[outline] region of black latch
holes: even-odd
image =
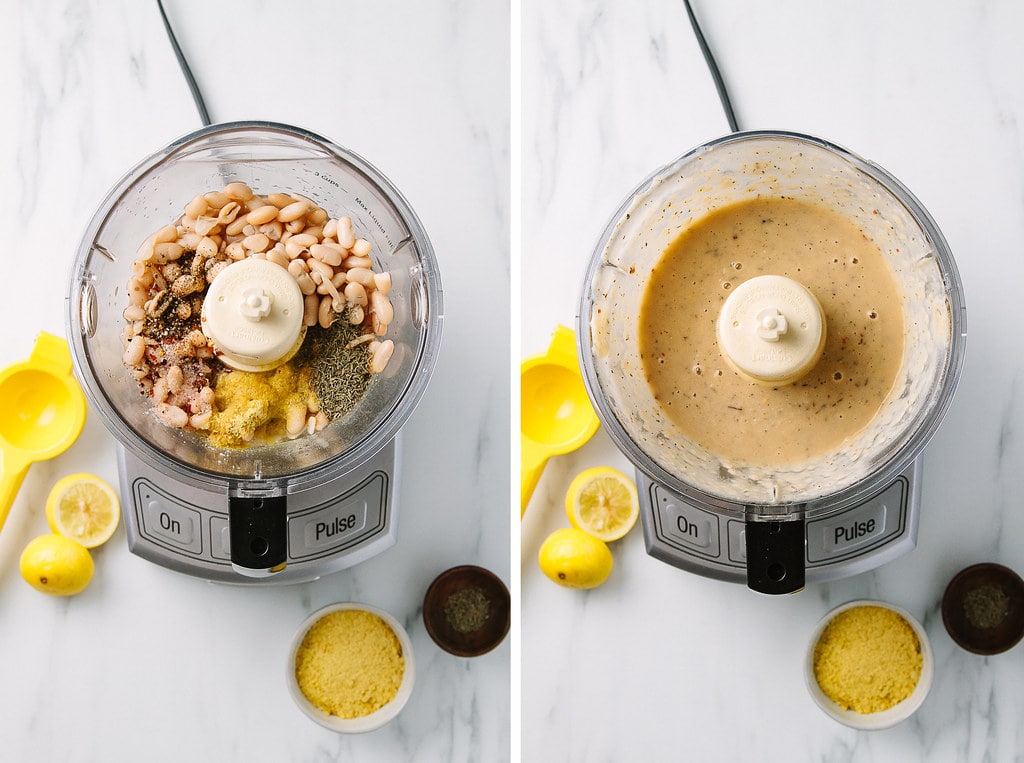
[[[229,525],[231,560],[233,566],[241,573],[256,576],[268,575],[285,568],[287,556],[287,509],[285,496],[267,496],[241,497],[231,496],[229,500]]]
[[[782,521],[748,519],[745,523],[747,578],[748,587],[758,592],[768,594],[786,594],[801,590],[805,585],[805,524],[803,518]]]

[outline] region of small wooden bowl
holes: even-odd
[[[1024,636],[1024,582],[1018,574],[1008,568],[994,563],[980,563],[961,570],[949,583],[943,596],[941,609],[944,626],[954,642],[967,651],[981,655],[992,655],[1004,652],[1016,645]],[[973,592],[984,589],[988,585],[1001,591],[1006,603],[1005,615],[995,624],[987,627],[979,627],[977,623],[971,623],[964,601]]]
[[[463,565],[448,569],[437,577],[428,588],[423,602],[423,619],[428,634],[439,647],[451,654],[464,657],[475,657],[489,652],[502,642],[510,629],[511,604],[509,591],[503,582],[493,573],[483,568],[470,565]],[[455,626],[445,610],[450,598],[461,591],[477,589],[487,603],[487,614],[481,625],[473,630],[460,631]]]

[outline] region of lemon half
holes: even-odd
[[[604,542],[578,528],[561,528],[551,533],[541,547],[538,560],[540,568],[548,578],[560,585],[571,588],[587,589],[599,586],[608,578],[613,566],[613,557],[608,547]]]
[[[46,505],[46,515],[49,526],[54,532],[74,540],[86,548],[95,548],[107,541],[115,531],[119,522],[120,508],[118,496],[108,483],[97,476],[85,473],[67,475],[56,483],[49,494]]]
[[[75,540],[58,534],[54,533],[40,536],[29,542],[21,555],[19,565],[21,574],[27,583],[37,590],[51,595],[68,596],[81,592],[91,581],[94,571],[94,562],[88,550]]]
[[[574,478],[566,494],[565,505],[568,518],[572,526],[582,530],[605,542],[617,540],[625,536],[634,525],[639,515],[639,503],[635,483],[626,475],[612,467],[595,467],[583,471]]]

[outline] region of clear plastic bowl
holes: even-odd
[[[297,127],[267,122],[235,122],[209,126],[183,137],[143,160],[118,182],[99,206],[83,237],[71,274],[67,304],[68,333],[76,372],[93,407],[116,438],[143,460],[180,479],[222,485],[224,477],[287,481],[289,493],[359,465],[392,441],[423,395],[438,354],[442,321],[442,289],[432,246],[418,218],[396,187],[368,161],[320,136]],[[152,415],[152,400],[139,394],[138,384],[123,365],[123,312],[128,303],[125,290],[138,249],[149,235],[178,218],[190,198],[242,180],[259,193],[278,191],[301,194],[332,214],[350,216],[358,235],[371,241],[375,269],[392,274],[391,299],[395,314],[387,335],[396,346],[385,372],[376,375],[362,400],[351,413],[314,436],[247,449],[219,449],[197,434],[167,427]]]

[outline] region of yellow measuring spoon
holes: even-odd
[[[600,423],[588,397],[582,378],[577,357],[574,331],[558,325],[546,353],[529,358],[521,364],[521,407],[522,501],[521,514],[525,512],[526,507],[549,458],[571,452],[592,438]]]
[[[65,451],[80,436],[86,417],[86,401],[82,391],[72,374],[72,363],[69,349],[65,339],[41,331],[28,361],[12,365],[0,372],[0,504],[0,530],[3,525],[29,467],[33,462],[50,459]]]

